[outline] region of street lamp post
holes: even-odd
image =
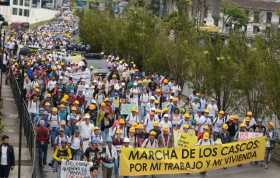
[[[0,43],[0,47],[2,50],[2,55],[0,61],[1,70],[0,83],[0,107],[2,107],[2,101],[3,103],[2,96],[2,81],[4,64],[3,63],[4,54],[5,38],[5,32],[4,30],[3,37],[2,36],[2,29],[3,27],[8,25],[8,24],[5,20],[5,19],[1,14],[0,16],[0,41],[1,39]]]

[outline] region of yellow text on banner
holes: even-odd
[[[120,156],[120,176],[135,176],[146,175],[165,174],[196,173],[226,167],[230,167],[251,162],[264,160],[266,141],[266,137],[259,137],[253,139],[231,143],[218,145],[194,146],[191,148],[156,148],[152,149],[144,148],[122,148]]]

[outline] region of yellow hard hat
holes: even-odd
[[[101,104],[101,107],[105,107],[106,105],[103,101]]]
[[[223,124],[222,128],[226,130],[228,130],[228,125],[227,124]]]
[[[125,124],[125,123],[124,119],[119,119],[119,124],[123,124],[121,125]]]
[[[208,113],[209,115],[209,111],[210,110],[206,109],[205,108],[204,113]]]
[[[159,104],[161,102],[159,100],[155,100],[155,104]]]
[[[169,82],[168,79],[164,79],[163,82],[163,83],[167,84]]]
[[[105,98],[104,101],[105,102],[109,102],[109,98]]]
[[[240,128],[245,128],[247,126],[243,123],[241,123],[240,126]]]
[[[168,108],[163,108],[163,113],[167,113],[168,112]]]
[[[53,107],[52,110],[52,112],[57,112],[59,110],[55,107]]]
[[[79,105],[80,103],[77,99],[76,101],[75,99],[74,104]]]
[[[208,140],[209,138],[209,133],[208,132],[204,132],[203,137],[204,140]]]
[[[152,131],[148,134],[151,136],[156,136],[158,134],[154,131]]]
[[[187,111],[183,116],[185,119],[189,120],[191,116],[190,115]]]
[[[224,115],[225,114],[224,111],[221,110],[221,112],[220,110],[218,114],[220,115]]]
[[[135,107],[134,106],[131,110],[131,112],[137,112],[137,108]]]

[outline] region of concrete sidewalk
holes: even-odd
[[[14,150],[15,154],[16,164],[15,168],[11,171],[10,176],[9,178],[16,178],[19,176],[17,175],[18,169],[18,159],[19,137],[19,121],[17,109],[13,95],[10,86],[6,85],[5,84],[5,77],[3,76],[2,94],[3,102],[3,107],[1,110],[2,115],[0,117],[2,118],[2,122],[4,125],[4,130],[3,134],[9,135],[10,139],[10,144],[14,145]],[[21,174],[21,178],[31,178],[32,172],[32,162],[24,134],[23,133],[22,141],[23,145],[22,150],[22,161]]]

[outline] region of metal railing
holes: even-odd
[[[18,111],[19,119],[22,119],[22,124],[25,137],[27,142],[27,146],[28,146],[32,162],[32,178],[35,178],[40,177],[41,172],[39,166],[39,158],[38,153],[36,149],[36,134],[34,124],[31,116],[28,111],[26,102],[22,99],[22,91],[23,91],[20,86],[21,81],[20,77],[13,75],[11,71],[10,74],[10,84],[16,104]]]

